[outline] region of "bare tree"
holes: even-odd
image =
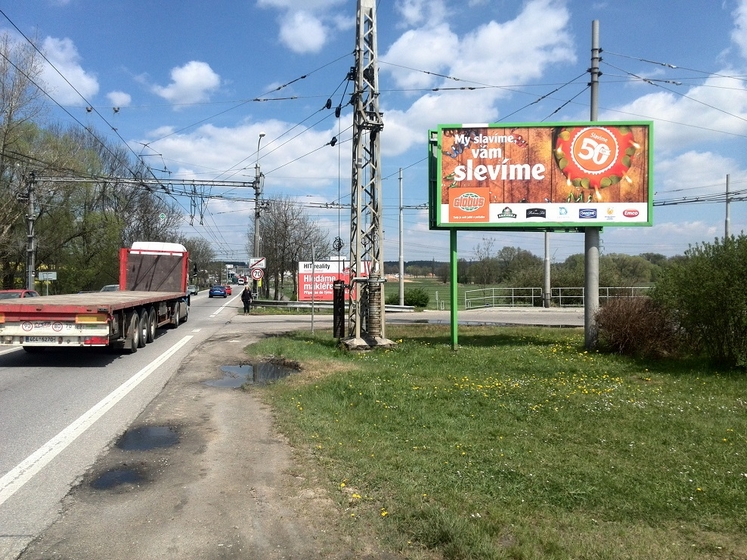
[[[190,258],[190,274],[194,283],[200,284],[204,286],[208,283],[208,275],[207,270],[209,264],[215,261],[216,255],[209,242],[202,238],[182,238],[178,239],[188,250]]]
[[[299,261],[312,259],[312,246],[316,259],[327,259],[331,253],[331,247],[326,232],[322,231],[305,213],[301,205],[288,197],[280,197],[267,200],[266,207],[261,216],[261,255],[267,259],[265,272],[267,281],[264,285],[265,297],[269,296],[269,282],[273,282],[273,299],[280,299],[283,293],[285,278],[290,276],[293,280],[293,292],[297,295],[297,282],[296,273]],[[253,247],[253,235],[254,227],[253,220],[250,220],[248,235],[248,248]]]
[[[30,44],[17,42],[7,32],[0,34],[0,256],[6,261],[11,229],[22,220],[27,209],[17,198],[25,191],[34,160],[33,155],[28,153],[26,145],[29,139],[37,130],[33,120],[39,117],[43,110],[40,76],[42,68],[40,55]]]
[[[475,247],[475,251],[476,262],[470,266],[470,275],[475,283],[484,286],[492,284],[495,282],[498,276],[498,266],[494,252],[495,239],[489,238],[483,238],[482,242]]]

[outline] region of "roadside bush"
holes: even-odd
[[[732,236],[721,241],[717,240],[712,244],[699,244],[685,252],[685,259],[667,269],[653,290],[652,297],[669,311],[678,325],[687,334],[691,348],[702,350],[712,363],[720,366],[744,368],[747,364],[747,256],[747,237],[743,234],[737,237]]]
[[[598,329],[598,339],[601,346],[621,354],[645,358],[661,358],[677,355],[679,346],[677,330],[667,311],[660,305],[647,297],[613,298],[598,311],[596,318]]]
[[[405,290],[404,295],[404,305],[423,308],[427,307],[430,298],[427,292],[420,288],[413,288],[415,289]],[[389,305],[399,305],[399,293],[395,293],[390,295],[386,298],[385,303]]]

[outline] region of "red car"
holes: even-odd
[[[32,290],[22,289],[11,289],[9,290],[0,290],[0,300],[5,299],[14,299],[32,297],[38,297],[39,295],[36,291]]]
[[[232,289],[230,285],[225,285],[224,287],[227,295],[232,295]]]

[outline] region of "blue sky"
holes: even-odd
[[[590,114],[589,74],[592,20],[598,20],[602,53],[598,119],[654,121],[654,225],[650,228],[605,228],[601,235],[602,254],[656,252],[670,256],[684,253],[688,246],[725,235],[725,203],[660,204],[723,193],[728,173],[732,193],[747,193],[747,0],[692,0],[670,1],[510,0],[390,0],[377,6],[380,104],[383,115],[382,150],[384,259],[399,259],[399,169],[403,168],[405,259],[449,260],[448,233],[428,231],[426,146],[427,130],[441,123],[586,121]],[[354,63],[356,0],[159,0],[5,0],[0,17],[0,29],[23,41],[17,30],[39,42],[52,66],[44,70],[45,88],[50,97],[48,119],[67,125],[90,125],[149,164],[158,178],[251,181],[257,159],[265,176],[265,195],[296,198],[331,236],[348,240],[349,209],[323,209],[325,203],[349,204],[351,141],[348,72]],[[252,189],[212,189],[202,218],[189,219],[190,199],[176,197],[185,211],[184,234],[210,240],[221,258],[246,260],[248,222],[254,210]],[[544,234],[472,231],[459,233],[459,256],[469,259],[483,239],[493,238],[496,248],[513,245],[543,256]],[[555,263],[584,250],[583,234],[552,233],[549,252]],[[731,233],[747,229],[744,201],[731,204]],[[328,145],[333,136],[341,140],[333,147]]]

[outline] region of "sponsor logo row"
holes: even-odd
[[[600,216],[600,210],[596,208],[572,207],[561,206],[553,210],[557,212],[558,217],[565,219],[576,217],[571,214],[577,213],[578,219],[584,219],[595,220],[599,218],[614,220],[618,215],[617,211],[611,207],[605,208]],[[547,219],[547,208],[526,208],[525,213],[525,219]],[[510,206],[506,206],[498,214],[498,219],[515,219],[520,217]],[[622,217],[629,219],[637,218],[640,214],[640,210],[633,208],[628,208],[619,213]]]

